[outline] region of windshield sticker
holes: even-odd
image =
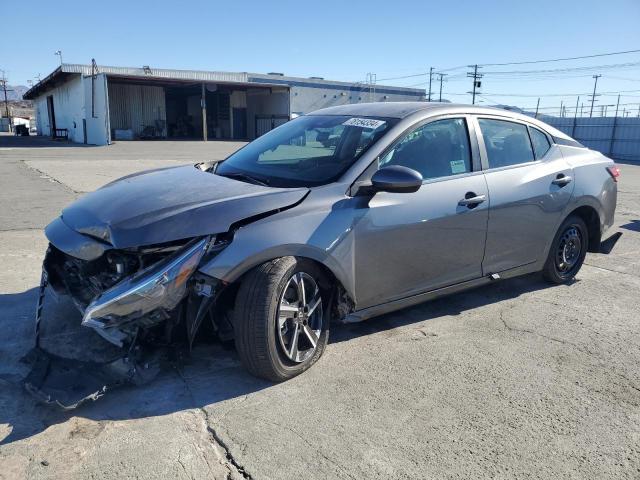
[[[455,174],[462,173],[466,172],[466,168],[465,161],[463,160],[456,160],[454,161],[450,161],[450,165],[452,174]]]
[[[374,129],[374,130],[378,128],[386,123],[386,121],[373,119],[363,118],[351,118],[342,124],[346,126],[351,126],[369,129]]]

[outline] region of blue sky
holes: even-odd
[[[121,1],[39,0],[7,3],[2,10],[4,40],[0,46],[0,69],[5,69],[10,84],[23,84],[37,75],[48,75],[60,60],[52,53],[61,48],[65,63],[89,63],[93,56],[99,64],[190,69],[264,72],[276,71],[297,76],[321,76],[334,80],[364,81],[368,72],[375,72],[378,79],[419,74],[433,66],[437,70],[475,63],[503,63],[640,49],[640,0],[435,1],[228,1]],[[558,108],[561,100],[573,106],[577,96],[548,96],[554,94],[591,92],[594,73],[603,73],[598,89],[603,92],[626,91],[621,101],[637,111],[640,100],[640,65],[597,70],[519,76],[487,73],[483,81],[482,100],[488,104],[496,102],[535,107],[538,95],[542,95],[541,108]],[[594,66],[640,62],[640,53],[577,61],[483,68],[487,72]],[[470,103],[470,82],[462,69],[448,71],[451,79],[443,87],[445,99]],[[426,76],[378,82],[403,86],[426,83]],[[598,98],[602,104],[615,103],[616,94]],[[508,93],[533,97],[500,96]]]

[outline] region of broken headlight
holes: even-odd
[[[187,281],[195,271],[206,252],[213,237],[206,237],[191,242],[185,247],[174,254],[122,281],[103,293],[88,305],[83,316],[82,325],[103,329],[120,325],[139,318],[155,310],[169,311],[175,308],[187,293]]]

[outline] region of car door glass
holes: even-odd
[[[507,121],[479,118],[479,123],[488,158],[489,168],[496,168],[520,164],[534,161],[534,155],[526,125]]]
[[[381,168],[392,165],[401,165],[415,170],[422,174],[424,179],[429,179],[461,174],[471,171],[471,158],[469,140],[465,119],[445,119],[428,123],[410,132],[400,139],[379,161],[378,167]]]
[[[550,148],[550,144],[548,139],[546,135],[542,132],[536,128],[530,127],[531,140],[532,142],[535,155],[535,158],[538,159],[542,158]]]

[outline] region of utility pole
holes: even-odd
[[[617,98],[617,101],[615,113],[613,120],[611,135],[608,152],[609,156],[612,156],[614,149],[616,133],[617,125],[617,118],[619,109],[620,99],[620,93]]]
[[[479,68],[477,64],[468,66],[470,68],[474,68],[474,72],[467,72],[467,77],[473,79],[473,88],[472,92],[467,92],[472,94],[472,104],[475,104],[476,89],[481,87],[480,79],[483,75],[477,72]]]
[[[637,116],[640,117],[640,105],[638,108],[638,112]]]
[[[596,91],[598,79],[603,75],[599,74],[593,76],[594,80],[595,79],[593,92],[591,100],[591,102],[590,119],[593,115],[593,111],[596,94]]]
[[[2,77],[0,80],[1,84],[2,82],[2,87],[4,95],[5,111],[5,116],[7,117],[9,124],[9,131],[12,131],[12,124],[10,115],[9,111],[7,93],[9,91],[14,91],[10,89],[8,91],[7,86],[7,82],[6,78],[5,73],[4,71],[0,71],[2,72]]]
[[[580,117],[583,117],[583,113],[584,103],[581,103],[580,106]]]
[[[437,74],[439,77],[440,86],[439,91],[439,102],[443,101],[442,100],[442,91],[443,81],[443,77],[447,75],[448,74],[438,73]]]
[[[560,117],[564,117],[564,113],[563,109],[564,109],[563,105],[563,101],[561,99],[560,108]]]
[[[540,98],[538,98],[536,108],[535,115],[534,119],[535,117],[537,120],[538,115],[540,100]]]
[[[429,72],[429,79],[428,98],[428,102],[431,102],[432,88],[432,79],[434,67],[430,67]]]
[[[578,109],[580,98],[578,95],[576,102],[575,110],[574,115],[574,119],[573,123],[571,136],[574,137],[576,128],[577,121]]]
[[[367,73],[367,79],[366,81],[369,85],[369,101],[371,102],[375,101],[375,86],[377,79],[377,75],[374,73]]]

